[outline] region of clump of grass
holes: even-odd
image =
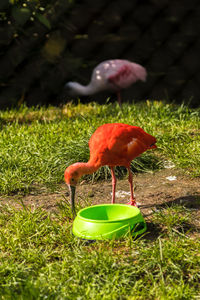
[[[109,104],[101,105],[94,103],[87,105],[79,104],[77,105],[69,104],[62,108],[55,108],[51,107],[47,108],[28,108],[24,105],[18,110],[9,110],[4,112],[0,111],[0,124],[1,128],[0,137],[0,194],[9,194],[18,192],[23,193],[27,193],[34,189],[38,190],[41,187],[55,189],[59,183],[63,182],[63,174],[66,167],[70,164],[77,161],[87,161],[89,157],[88,140],[97,127],[104,123],[115,122],[121,122],[134,125],[139,126],[157,138],[158,149],[152,152],[148,151],[132,162],[132,167],[133,171],[153,171],[161,167],[163,160],[169,159],[175,163],[178,167],[183,168],[190,174],[196,176],[200,176],[199,161],[199,150],[200,140],[199,129],[200,125],[199,110],[194,110],[190,109],[186,106],[177,106],[156,101],[152,102],[148,101],[143,103],[133,104],[124,103],[120,109],[118,105]],[[109,177],[110,173],[107,167],[103,167],[93,176],[93,180]],[[123,176],[126,171],[122,168],[117,168],[118,176]]]

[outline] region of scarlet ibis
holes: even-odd
[[[78,162],[71,165],[65,170],[65,180],[68,186],[69,186],[71,206],[73,214],[75,214],[75,189],[78,181],[84,174],[91,174],[102,166],[106,165],[110,166],[112,178],[112,203],[115,203],[116,178],[114,170],[114,166],[125,166],[128,170],[128,179],[130,186],[130,190],[131,194],[130,201],[128,204],[136,206],[136,203],[133,191],[133,185],[132,180],[133,178],[130,166],[132,160],[144,152],[149,149],[157,148],[155,144],[156,142],[156,138],[145,132],[142,128],[121,123],[109,123],[98,127],[89,140],[90,158],[88,162]]]
[[[117,94],[118,103],[121,105],[121,95],[120,93],[121,89],[127,88],[132,84],[139,80],[144,81],[146,80],[147,73],[144,67],[136,63],[126,60],[115,59],[113,60],[107,60],[103,62],[96,66],[92,73],[91,81],[88,85],[84,86],[76,82],[70,82],[66,83],[65,87],[68,91],[71,96],[86,95],[92,95],[101,91],[108,90],[118,93]]]

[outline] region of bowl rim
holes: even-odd
[[[132,206],[125,204],[120,204],[116,203],[112,204],[99,204],[86,207],[78,211],[76,218],[78,217],[79,219],[87,222],[98,223],[113,223],[122,222],[130,220],[134,218],[141,218],[141,221],[144,222],[144,220],[140,210],[138,207]],[[138,214],[134,216],[130,217],[127,217],[122,219],[104,220],[99,220],[87,218],[80,215],[83,211],[87,210],[94,207],[99,207],[101,206],[125,206],[131,209],[137,210],[138,212]]]

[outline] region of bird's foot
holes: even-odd
[[[133,206],[138,207],[135,199],[130,200],[127,204],[128,205],[129,205]]]

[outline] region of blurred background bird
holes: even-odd
[[[142,128],[121,123],[109,123],[98,127],[89,140],[90,158],[88,162],[78,162],[71,165],[65,170],[65,180],[68,186],[69,186],[71,206],[73,214],[75,215],[75,190],[79,179],[86,174],[91,174],[98,170],[102,166],[107,165],[111,168],[112,182],[112,203],[115,203],[116,175],[115,177],[114,166],[125,166],[128,170],[128,179],[130,186],[130,190],[131,194],[130,201],[128,204],[136,206],[136,202],[133,190],[132,173],[130,167],[132,160],[147,150],[156,148],[156,138],[145,132]]]
[[[121,90],[127,88],[134,83],[139,80],[146,81],[147,74],[146,69],[142,66],[136,63],[127,60],[115,59],[112,60],[107,60],[101,63],[95,67],[92,73],[91,80],[89,84],[85,86],[79,83],[75,82],[69,82],[65,84],[65,88],[68,94],[72,96],[83,96],[92,95],[99,92],[107,90],[117,93],[117,99],[120,106],[121,104]]]

